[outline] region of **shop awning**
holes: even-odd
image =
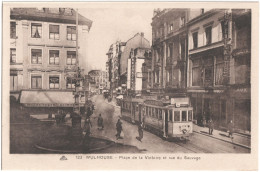
[[[58,91],[46,90],[23,90],[22,92],[21,90],[20,103],[27,107],[73,107],[75,102],[75,97],[74,99],[73,91],[62,91],[56,90]],[[83,99],[80,100],[80,106],[84,106],[85,97],[83,101]]]

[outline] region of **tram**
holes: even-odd
[[[175,138],[184,139],[188,139],[193,132],[193,109],[190,105],[188,97],[183,97],[181,98],[172,98],[171,101],[164,101],[166,102],[155,100],[142,100],[144,99],[124,100],[122,101],[121,110],[121,114],[122,118],[129,122],[136,123],[143,123],[143,127],[147,130],[158,135],[158,136],[162,137],[166,139]]]

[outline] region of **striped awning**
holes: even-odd
[[[49,90],[23,90],[22,92],[21,90],[20,103],[27,107],[73,107],[75,103],[75,99],[73,93],[73,91],[67,91],[59,90],[55,91]],[[85,99],[83,96],[80,100],[80,106],[83,107],[84,105]]]

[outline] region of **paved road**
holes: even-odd
[[[144,131],[144,137],[141,143],[136,138],[138,134],[137,126],[131,124],[125,121],[122,121],[123,125],[124,138],[122,139],[116,140],[115,133],[116,135],[116,128],[115,130],[116,123],[120,115],[120,109],[109,104],[104,100],[102,95],[95,95],[92,99],[95,103],[96,109],[94,114],[92,115],[91,120],[93,125],[92,132],[94,135],[98,135],[109,138],[117,143],[120,143],[124,145],[129,145],[137,147],[140,150],[145,153],[249,153],[250,150],[219,140],[206,136],[201,134],[195,133],[194,134],[187,143],[180,142],[176,141],[172,142],[166,141],[151,133]],[[101,113],[104,119],[105,130],[97,130],[97,116]]]

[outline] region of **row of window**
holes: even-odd
[[[168,114],[168,121],[174,122],[187,121],[192,121],[192,110],[187,110],[189,111],[184,110],[180,111],[166,110],[165,109],[165,114]],[[146,107],[145,110],[144,115],[155,118],[161,120],[162,120],[162,109],[155,108],[151,107]]]
[[[31,49],[31,64],[42,64],[42,49]],[[52,65],[59,65],[60,63],[60,54],[59,50],[49,50],[49,64]],[[76,63],[76,51],[67,51],[67,57],[66,64],[69,65],[75,65]],[[10,50],[10,62],[12,63],[16,63],[16,49],[12,48]]]
[[[31,88],[34,89],[42,89],[42,76],[36,75],[35,76],[31,76]],[[60,87],[60,80],[59,76],[50,76],[49,79],[49,89],[59,89]],[[66,83],[66,88],[69,89],[73,89],[75,88],[76,80],[74,78],[68,77],[67,76]]]
[[[49,24],[49,39],[56,40],[60,40],[60,26],[58,25]],[[42,38],[42,24],[40,23],[31,23],[31,38]],[[75,41],[76,39],[76,26],[67,26],[67,40],[70,40]],[[15,39],[16,37],[16,22],[10,22],[10,38]]]
[[[165,34],[164,27],[165,26],[162,26],[156,30],[155,29],[153,33],[154,35],[152,36],[156,38],[157,37],[163,36]],[[185,16],[183,16],[179,18],[180,22],[179,20],[179,28],[184,26],[186,21],[185,18]],[[169,33],[173,32],[174,28],[174,24],[173,23],[169,23],[171,24],[168,24],[166,30],[167,28],[167,33]]]
[[[205,28],[206,44],[207,45],[211,44],[212,42],[212,26],[209,26]],[[193,44],[193,48],[198,48],[198,31],[192,33]],[[221,24],[221,31],[222,39],[226,38],[225,37],[225,30],[224,32],[225,28],[224,21],[222,21]]]

